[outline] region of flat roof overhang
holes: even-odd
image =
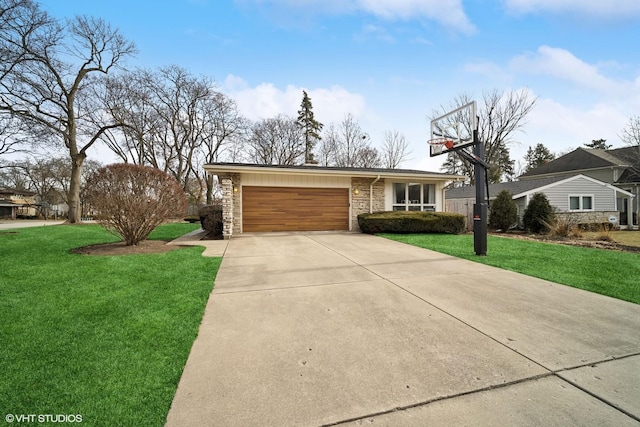
[[[410,180],[415,179],[424,180],[455,181],[464,180],[465,176],[430,172],[426,171],[407,170],[348,168],[340,168],[309,166],[271,166],[244,164],[229,164],[218,163],[204,165],[205,171],[211,175],[215,175],[233,173],[248,173],[280,175],[321,176],[335,176],[350,177],[375,178],[390,178],[404,180]]]

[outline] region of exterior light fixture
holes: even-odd
[[[353,190],[353,194],[355,195],[358,195],[359,194],[359,190],[360,189],[356,188]]]
[[[239,189],[238,186],[234,186],[233,188],[233,192],[236,193],[238,193]]]

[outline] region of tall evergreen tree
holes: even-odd
[[[526,163],[525,172],[527,172],[538,167],[555,159],[555,155],[546,147],[540,143],[533,148],[529,147],[525,156],[524,159]]]
[[[600,149],[607,150],[611,148],[611,144],[606,144],[606,139],[599,139],[595,140],[595,139],[590,142],[592,143],[585,143],[584,146],[591,149]]]
[[[305,163],[317,163],[314,158],[313,150],[318,142],[321,138],[320,133],[324,125],[316,120],[315,120],[312,103],[310,98],[305,90],[303,90],[303,98],[301,103],[301,107],[298,113],[297,123],[302,128],[305,142]]]

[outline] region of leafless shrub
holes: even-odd
[[[604,224],[599,224],[595,238],[595,240],[599,241],[608,242],[614,242],[614,239],[612,233],[612,227],[608,225]]]
[[[135,245],[139,242],[146,239],[153,229],[168,219],[175,218],[180,218],[184,216],[187,204],[186,197],[181,187],[175,179],[162,171],[152,167],[128,164],[113,164],[99,169],[89,178],[86,188],[86,198],[95,212],[97,221],[107,229],[117,234],[125,241],[126,245]]]
[[[548,227],[550,235],[554,237],[571,238],[578,238],[578,239],[582,237],[582,231],[580,227],[577,222],[568,217],[560,216],[556,216],[555,220],[550,223],[545,222],[545,225]]]

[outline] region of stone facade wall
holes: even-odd
[[[222,209],[223,231],[223,237],[226,239],[230,238],[233,233],[233,185],[230,177],[219,177],[222,190]]]
[[[375,179],[369,178],[352,178],[351,183],[351,199],[352,231],[360,231],[358,224],[357,217],[360,214],[370,212],[370,184]],[[373,195],[372,212],[383,211],[385,210],[385,184],[384,179],[381,179],[373,185]],[[358,194],[355,195],[356,189]]]
[[[225,239],[229,239],[234,233],[240,233],[241,229],[241,189],[240,174],[231,173],[233,174],[220,175],[219,178],[222,190],[223,224],[223,235]],[[237,192],[233,190],[237,188]]]
[[[561,219],[578,224],[600,224],[609,223],[609,218],[613,215],[616,219],[616,225],[619,225],[619,211],[588,211],[586,212],[557,212],[555,217]]]

